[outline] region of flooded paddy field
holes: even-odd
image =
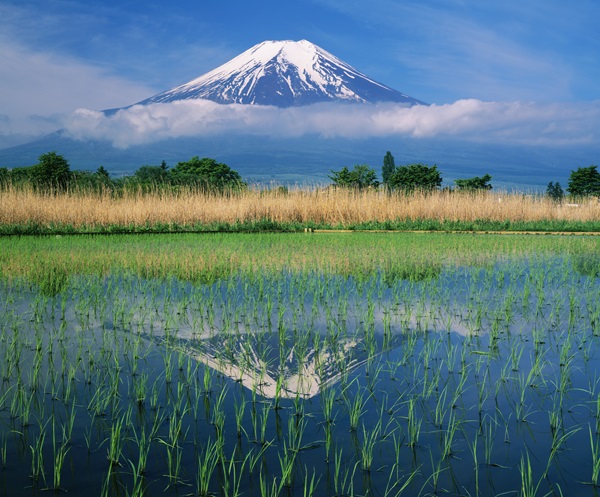
[[[0,495],[17,496],[67,492],[71,495],[135,496],[482,495],[596,495],[600,479],[600,246],[596,238],[378,233],[370,234],[184,235],[0,239]]]

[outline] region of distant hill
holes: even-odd
[[[65,156],[73,169],[96,170],[101,164],[114,176],[130,174],[143,165],[159,165],[164,159],[171,168],[178,162],[187,160],[193,156],[212,157],[227,164],[251,182],[319,184],[327,183],[330,170],[365,162],[377,170],[380,178],[382,161],[387,149],[393,153],[397,165],[418,162],[437,164],[446,182],[451,183],[454,179],[491,174],[494,188],[544,189],[549,181],[558,181],[565,187],[571,169],[588,164],[589,151],[583,149],[559,152],[544,148],[534,149],[530,147],[474,144],[447,140],[416,140],[408,138],[382,138],[363,140],[313,137],[291,138],[263,138],[259,140],[254,136],[242,136],[199,138],[178,138],[122,150],[113,148],[109,142],[91,141],[79,142],[56,133],[35,142],[10,149],[0,150],[0,166],[12,167],[35,164],[40,154],[53,150]]]

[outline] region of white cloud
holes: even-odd
[[[82,106],[100,109],[115,107],[145,98],[153,94],[154,90],[111,74],[107,71],[77,59],[48,52],[36,52],[23,46],[0,37],[0,80],[2,84],[0,95],[0,108],[6,117],[0,125],[0,135],[25,135],[34,136],[55,131],[67,114]]]
[[[328,137],[363,138],[390,136],[408,136],[416,138],[451,137],[480,142],[525,144],[553,146],[597,143],[600,136],[600,102],[581,104],[545,104],[521,102],[485,102],[471,99],[458,101],[452,104],[408,107],[397,104],[358,105],[342,104],[319,104],[306,107],[282,109],[267,106],[223,105],[204,100],[192,100],[123,109],[110,116],[87,109],[78,109],[63,122],[68,136],[78,140],[95,139],[107,140],[119,149],[171,138],[240,133],[261,136],[292,137],[312,134]]]

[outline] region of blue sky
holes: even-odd
[[[547,128],[555,123],[596,140],[600,113],[600,3],[595,0],[506,0],[502,2],[483,0],[437,0],[426,2],[415,0],[334,0],[197,2],[184,0],[158,1],[0,0],[0,146],[8,146],[52,130],[68,121],[72,112],[79,108],[96,110],[127,105],[190,80],[218,66],[257,43],[269,39],[306,39],[319,45],[372,78],[419,99],[447,109],[462,99],[476,99],[480,105],[474,113],[485,107],[486,116],[494,114],[486,103],[497,102],[514,113],[514,102],[520,102],[517,134],[527,131],[527,115],[534,113],[535,133],[542,129],[543,116],[548,116]]]

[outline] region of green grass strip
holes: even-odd
[[[58,235],[81,234],[124,234],[147,233],[191,233],[216,232],[220,233],[285,232],[300,232],[310,229],[365,231],[428,231],[451,232],[459,231],[470,232],[538,232],[559,233],[563,232],[580,233],[600,233],[600,221],[543,220],[539,221],[499,221],[484,219],[469,221],[458,221],[427,219],[401,219],[390,221],[372,221],[357,223],[340,224],[288,222],[282,223],[266,219],[255,221],[239,221],[234,223],[220,222],[205,224],[156,223],[120,225],[88,225],[76,226],[62,223],[44,224],[32,222],[24,224],[8,224],[0,225],[0,236],[21,235]]]

